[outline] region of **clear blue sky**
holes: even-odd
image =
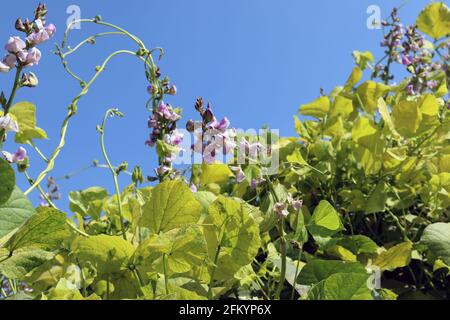
[[[83,19],[101,14],[105,21],[110,21],[124,27],[141,38],[150,47],[160,46],[165,49],[166,55],[160,65],[164,74],[168,74],[179,89],[179,94],[169,100],[171,104],[184,108],[184,118],[194,117],[193,104],[198,95],[213,103],[217,114],[228,116],[236,128],[259,128],[265,124],[278,129],[285,135],[294,135],[293,117],[300,105],[317,97],[321,86],[328,92],[335,86],[344,83],[353,65],[352,50],[370,50],[380,57],[381,52],[378,46],[382,36],[381,30],[369,30],[366,26],[368,5],[380,5],[383,18],[388,15],[392,7],[401,5],[406,1],[346,0],[341,1],[323,0],[308,1],[292,0],[141,0],[116,1],[98,0],[47,0],[49,10],[48,21],[57,25],[58,31],[56,37],[41,47],[44,54],[41,64],[33,70],[41,80],[38,88],[20,90],[17,101],[28,100],[38,104],[38,124],[48,132],[50,140],[38,143],[44,153],[49,154],[56,145],[60,124],[66,113],[68,103],[79,90],[79,86],[63,70],[57,57],[50,54],[54,43],[61,40],[67,17],[66,8],[74,4],[80,6]],[[126,159],[131,166],[140,164],[148,175],[156,165],[154,150],[143,145],[149,133],[146,125],[148,114],[144,104],[148,96],[141,64],[129,57],[124,57],[114,61],[85,98],[79,104],[79,113],[70,124],[66,146],[57,162],[53,176],[61,176],[91,163],[93,159],[102,159],[95,127],[100,123],[106,108],[117,107],[126,114],[126,118],[108,122],[107,144],[112,161],[117,164]],[[134,48],[131,42],[112,39],[99,41],[95,47],[87,47],[74,58],[72,67],[86,77],[107,53],[117,49]],[[67,193],[99,184],[113,191],[110,174],[104,168],[86,172],[68,181],[60,181],[63,198],[57,205],[67,210]],[[23,0],[19,2],[3,1],[0,22],[0,39],[7,40],[10,35],[15,35],[14,22],[17,17],[30,17],[38,1]],[[402,8],[401,13],[405,23],[412,23],[419,12],[429,1],[411,0]],[[84,27],[75,31],[72,45],[100,28]],[[8,93],[13,75],[0,74],[0,88]],[[44,166],[33,154],[30,172],[35,176]],[[23,178],[19,178],[19,185],[24,189],[27,184]],[[38,194],[34,193],[30,197],[37,203]],[[124,186],[130,182],[124,178],[120,184]],[[5,147],[12,149],[13,145],[9,143]]]

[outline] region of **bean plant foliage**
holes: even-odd
[[[69,102],[67,116],[62,121],[59,141],[51,155],[42,154],[37,144],[48,135],[38,125],[39,111],[32,102],[16,101],[20,91],[38,86],[38,77],[31,71],[43,56],[38,48],[55,35],[57,27],[47,22],[47,7],[40,3],[31,19],[18,19],[14,26],[21,36],[11,37],[5,46],[6,54],[0,64],[0,72],[14,74],[11,94],[1,93],[0,132],[0,275],[0,299],[74,300],[129,299],[152,300],[175,299],[240,299],[345,300],[450,299],[450,132],[448,95],[450,68],[450,10],[444,3],[434,2],[424,8],[413,26],[402,25],[396,8],[384,22],[383,54],[378,61],[370,51],[353,52],[355,64],[344,84],[301,106],[293,124],[298,135],[291,137],[272,136],[268,154],[279,153],[279,162],[275,172],[269,172],[267,162],[250,157],[263,149],[258,135],[238,134],[227,118],[217,119],[211,105],[198,98],[194,103],[200,119],[184,121],[186,132],[197,138],[190,151],[200,155],[201,161],[182,170],[174,162],[184,138],[181,130],[182,110],[167,103],[178,90],[155,64],[164,55],[161,48],[148,49],[138,37],[100,17],[71,22],[96,25],[101,30],[78,44],[69,44],[72,25],[68,26],[54,52],[71,79],[79,83],[81,92]],[[77,115],[78,105],[112,60],[130,54],[143,66],[149,97],[142,110],[149,113],[149,137],[145,144],[156,151],[159,160],[154,172],[147,177],[138,166],[129,171],[126,161],[114,165],[109,158],[104,141],[108,121],[125,116],[119,109],[108,109],[97,127],[99,143],[105,162],[102,166],[110,171],[115,190],[112,195],[100,185],[68,194],[71,212],[63,212],[56,207],[60,196],[56,180],[50,176],[64,147],[71,119]],[[123,36],[131,41],[130,49],[114,51],[94,71],[91,79],[83,79],[69,66],[72,54],[111,36]],[[30,149],[41,157],[45,167],[37,177],[28,174]],[[27,197],[33,191],[40,192],[41,204],[36,209]],[[25,175],[30,185],[23,191],[16,184],[16,175]],[[244,161],[236,165],[237,146],[245,151]],[[119,175],[130,175],[129,186],[119,186]],[[7,139],[17,143],[17,150],[3,150]],[[219,162],[218,155],[226,157],[227,161]]]

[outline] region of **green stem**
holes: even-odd
[[[275,298],[278,300],[280,299],[281,293],[284,287],[284,283],[286,278],[286,276],[287,259],[286,258],[287,254],[287,250],[286,241],[284,233],[284,218],[283,218],[281,219],[280,219],[278,227],[280,235],[280,241],[281,259],[281,263],[280,280],[275,294]]]
[[[298,259],[297,261],[295,273],[293,286],[292,287],[291,296],[291,300],[295,299],[294,298],[295,290],[295,285],[298,275],[299,268],[302,255],[303,248],[303,244],[300,244],[299,247]]]
[[[166,254],[163,254],[163,263],[164,279],[166,295],[169,295],[168,279],[167,270],[167,258]]]
[[[73,99],[71,104],[67,115],[62,124],[60,134],[60,140],[58,145],[54,151],[52,155],[48,160],[47,166],[39,175],[32,186],[23,193],[27,195],[33,191],[43,180],[47,175],[47,174],[53,170],[55,162],[61,151],[65,145],[65,138],[67,133],[68,125],[70,120],[76,113],[77,104],[82,97],[86,95],[92,85],[103,71],[109,62],[116,56],[122,54],[129,54],[134,56],[138,56],[134,52],[126,50],[119,50],[114,52],[108,56],[92,78],[86,85],[82,90],[78,96]]]
[[[121,229],[124,240],[127,240],[126,232],[124,224],[124,220],[121,195],[118,180],[118,174],[113,166],[110,161],[106,151],[104,138],[105,134],[105,129],[107,117],[111,115],[112,109],[109,109],[105,114],[101,127],[100,137],[101,147],[102,152],[105,160],[111,172],[113,178],[115,189],[118,204],[120,221]]]

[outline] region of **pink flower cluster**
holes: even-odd
[[[201,154],[204,162],[208,164],[211,164],[217,161],[219,156],[230,154],[233,152],[236,145],[235,141],[236,133],[234,129],[230,127],[230,122],[226,116],[220,122],[214,115],[211,105],[209,103],[206,109],[204,109],[202,98],[198,98],[195,107],[202,117],[202,121],[194,122],[193,120],[189,120],[186,126],[187,130],[194,133],[194,143],[191,148],[195,152]]]
[[[25,33],[26,37],[25,41],[18,36],[10,37],[4,48],[8,53],[0,62],[0,72],[6,73],[19,65],[23,67],[30,67],[38,64],[42,56],[41,51],[36,46],[52,38],[56,32],[56,28],[54,24],[45,25],[45,16],[47,11],[44,5],[40,5],[36,10],[34,22],[30,22],[27,20],[23,23],[20,18],[16,22],[16,29]]]

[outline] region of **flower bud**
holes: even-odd
[[[195,108],[198,112],[203,113],[203,100],[202,98],[198,98],[196,99]]]
[[[39,82],[37,76],[32,72],[28,73],[30,74],[23,74],[21,82],[21,85],[25,87],[31,87],[29,88],[35,87],[37,86]]]
[[[25,26],[23,22],[20,18],[18,18],[15,23],[15,26],[16,30],[23,32],[25,32],[26,31]]]
[[[192,133],[193,131],[194,133],[195,127],[195,122],[192,120],[188,120],[186,124],[186,129],[187,131]]]
[[[207,107],[207,108],[203,114],[203,119],[205,123],[209,123],[214,121],[215,120],[215,116],[214,115],[211,107],[209,103]]]
[[[135,166],[132,173],[132,179],[133,183],[138,184],[138,183],[141,184],[143,183],[143,176],[141,168],[139,166]]]

